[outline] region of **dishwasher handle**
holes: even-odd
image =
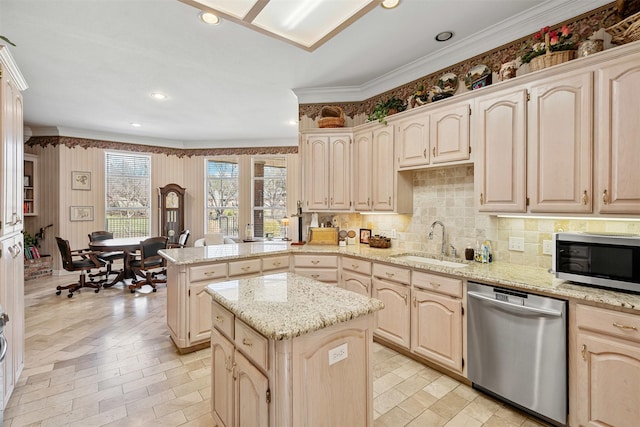
[[[550,317],[560,317],[564,314],[560,311],[554,310],[520,305],[498,300],[473,291],[468,291],[467,294],[470,297],[474,298],[495,304],[515,312],[528,313],[533,313],[542,315]]]

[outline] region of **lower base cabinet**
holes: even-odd
[[[376,312],[376,336],[406,349],[410,349],[410,332],[411,322],[409,301],[410,295],[410,270],[404,269],[382,264],[373,264],[373,286],[372,297],[384,302],[385,309]]]
[[[640,316],[599,308],[577,304],[575,310],[577,330],[573,355],[575,376],[570,389],[571,402],[570,425],[600,427],[605,426],[628,427],[637,426],[640,416]]]

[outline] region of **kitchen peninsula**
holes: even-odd
[[[292,273],[278,273],[263,276],[219,282],[206,286],[206,293],[212,297],[212,398],[213,414],[218,425],[228,426],[236,424],[262,426],[332,425],[369,426],[373,425],[372,354],[374,312],[384,308],[380,301],[324,284],[312,279]]]

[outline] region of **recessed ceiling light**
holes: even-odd
[[[392,9],[398,6],[400,2],[400,0],[384,0],[381,4],[382,7],[386,9]]]
[[[204,23],[212,25],[216,25],[220,23],[220,18],[216,15],[212,13],[206,12],[201,12],[199,15],[200,18]]]
[[[141,124],[136,122],[132,122],[131,125],[131,126],[135,127],[139,127],[143,126]]]
[[[167,95],[157,92],[153,92],[155,93],[151,93],[151,97],[158,100],[163,100],[167,98]]]
[[[442,42],[447,41],[453,37],[454,35],[455,34],[451,31],[445,31],[436,35],[435,40],[439,42]]]
[[[290,120],[289,123],[291,125],[297,125],[297,121],[293,120]]]

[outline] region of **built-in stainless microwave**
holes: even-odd
[[[640,235],[618,234],[608,234],[564,232],[554,233],[553,240],[554,248],[552,262],[556,277],[574,282],[601,287],[640,293]]]

